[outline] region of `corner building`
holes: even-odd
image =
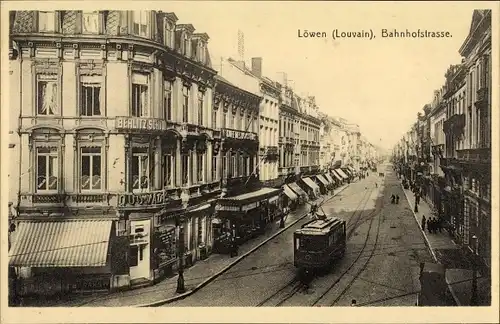
[[[11,91],[10,106],[11,120],[18,128],[18,135],[11,134],[11,155],[20,157],[19,164],[10,165],[10,200],[16,208],[16,238],[10,251],[10,266],[17,267],[25,278],[25,292],[62,292],[126,288],[136,284],[147,284],[171,272],[177,267],[179,227],[184,226],[185,265],[189,266],[209,253],[212,245],[211,220],[215,200],[220,194],[221,188],[217,170],[221,170],[220,153],[218,149],[221,133],[214,130],[212,108],[215,71],[211,67],[207,45],[209,37],[189,24],[178,24],[176,14],[152,11],[17,11],[11,15],[10,83]],[[51,287],[32,291],[53,280]],[[53,240],[54,234],[62,239]]]

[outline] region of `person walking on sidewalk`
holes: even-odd
[[[399,204],[399,199],[400,199],[399,195],[396,195],[396,204]]]
[[[432,233],[432,219],[430,218],[428,219],[427,220],[427,229],[429,233]]]
[[[426,219],[425,215],[422,216],[421,225],[422,231],[424,231],[425,233]]]
[[[415,201],[416,205],[418,205],[420,201],[420,194],[418,190],[416,190],[415,195]]]

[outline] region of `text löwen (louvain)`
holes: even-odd
[[[347,38],[354,39],[356,38],[361,39],[372,39],[375,37],[372,29],[366,30],[349,30],[343,31],[345,30],[334,29],[332,32],[332,37],[334,40]]]
[[[322,31],[310,31],[306,29],[303,30],[299,29],[297,31],[297,36],[300,38],[327,38],[328,36],[326,32]]]

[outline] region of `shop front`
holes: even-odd
[[[338,184],[336,182],[329,173],[325,173],[327,174],[324,174],[324,177],[329,181],[331,189],[333,190],[334,188],[338,186]]]
[[[350,182],[349,181],[349,176],[342,170],[344,169],[339,168],[337,169],[333,170],[346,181]]]
[[[233,197],[219,199],[215,208],[216,216],[216,220],[213,224],[214,251],[218,253],[228,253],[232,239],[237,244],[241,244],[263,233],[268,224],[274,220],[281,206],[279,206],[279,197],[282,191],[281,189],[267,188],[262,189]]]
[[[287,184],[283,185],[283,192],[285,197],[283,201],[283,208],[287,210],[285,210],[285,214],[290,210],[294,210],[298,205],[299,198],[297,194],[293,192],[293,191]]]
[[[336,181],[338,186],[340,186],[344,181],[344,179],[334,170],[336,169],[332,169],[331,168],[330,173]]]
[[[302,189],[308,193],[310,199],[314,200],[318,198],[321,194],[319,186],[309,177],[305,177],[301,179],[303,184]]]
[[[76,292],[86,292],[107,291],[112,288],[115,271],[111,241],[114,237],[114,225],[112,220],[62,220],[58,221],[22,221],[18,224],[16,238],[9,253],[9,266],[15,268],[17,275],[17,296],[65,294]]]

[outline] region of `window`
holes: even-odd
[[[101,84],[98,78],[92,77],[82,76],[81,89],[81,116],[101,116],[100,105]]]
[[[164,36],[165,41],[165,45],[171,48],[173,48],[173,24],[169,22],[166,22],[165,25],[166,26],[165,31],[165,38]]]
[[[132,117],[144,117],[148,115],[148,103],[149,99],[148,90],[148,76],[143,74],[134,74],[132,80]]]
[[[80,186],[81,190],[101,190],[101,180],[102,176],[101,171],[101,147],[92,147],[90,148],[81,148],[81,154],[80,177]]]
[[[184,34],[184,38],[183,47],[184,52],[183,54],[187,56],[189,56],[190,53],[189,48],[189,39],[186,34],[185,36]]]
[[[188,185],[188,177],[189,161],[189,157],[187,154],[183,154],[181,157],[182,169],[182,185],[184,186]]]
[[[215,156],[213,157],[212,158],[212,181],[216,181],[217,179],[217,157]]]
[[[212,128],[215,129],[217,128],[217,112],[218,111],[214,110],[212,112]]]
[[[82,14],[82,32],[85,33],[99,33],[99,12],[97,11],[83,11]]]
[[[57,148],[38,148],[36,154],[37,172],[36,176],[37,180],[37,186],[36,191],[39,192],[39,191],[56,190],[58,189],[58,153]]]
[[[222,178],[227,178],[227,156],[225,153],[222,158],[223,160],[223,165],[221,170]]]
[[[56,75],[37,75],[36,91],[37,93],[37,115],[53,115],[58,113],[58,84]]]
[[[189,158],[190,164],[188,168],[189,176],[189,184],[193,184],[194,182],[194,174],[195,176],[193,163],[194,159],[194,153],[192,150],[189,155]]]
[[[483,73],[482,88],[487,88],[489,85],[489,66],[490,64],[489,57],[487,54],[483,59]]]
[[[173,152],[168,152],[163,155],[162,167],[163,171],[162,170],[163,178],[163,186],[168,188],[169,187],[174,187],[175,185],[175,157]]]
[[[223,113],[222,128],[226,128],[227,124],[227,113],[225,112]]]
[[[149,157],[147,153],[142,153],[134,152],[132,156],[132,163],[131,167],[132,179],[132,190],[144,190],[149,189]]]
[[[55,25],[56,21],[55,12],[53,11],[39,11],[38,16],[38,27],[39,32],[55,32]]]
[[[204,158],[203,153],[198,153],[197,156],[197,179],[198,183],[203,183],[204,181]]]
[[[134,34],[142,37],[146,37],[147,36],[148,16],[148,11],[134,11],[132,12],[133,20],[133,32]]]
[[[168,121],[172,121],[172,83],[169,81],[164,80],[164,119]]]
[[[204,94],[200,92],[198,94],[198,125],[202,126],[204,125],[203,120],[203,113],[204,105],[203,107],[204,98]]]
[[[205,221],[205,217],[201,217],[203,218],[199,218],[197,224],[198,222],[198,241],[196,241],[200,244],[203,243],[203,224]]]
[[[182,121],[185,123],[187,123],[189,119],[188,120],[189,112],[189,88],[185,86],[183,88],[183,108]]]

